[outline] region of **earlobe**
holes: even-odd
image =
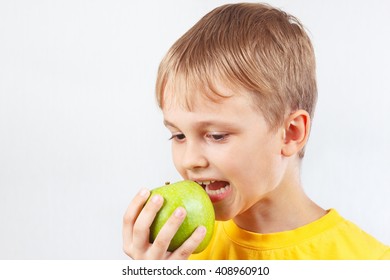
[[[293,156],[294,154],[298,154],[300,150],[304,147],[307,141],[309,135],[310,127],[310,116],[307,111],[303,110],[297,110],[288,116],[285,122],[283,135],[284,137],[283,141],[282,154],[287,157]]]

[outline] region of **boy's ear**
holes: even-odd
[[[284,124],[283,143],[282,149],[281,151],[283,156],[289,157],[293,155],[298,154],[300,150],[304,147],[307,141],[309,135],[310,129],[310,116],[308,112],[304,110],[298,110],[289,115]]]

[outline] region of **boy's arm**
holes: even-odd
[[[127,209],[123,219],[123,250],[128,256],[134,259],[187,259],[198,246],[205,236],[205,232],[201,230],[195,230],[193,234],[177,249],[173,252],[168,252],[167,250],[171,240],[184,220],[186,213],[184,208],[178,208],[162,228],[153,244],[149,243],[149,237],[150,227],[157,213],[163,204],[163,199],[160,195],[156,195],[145,205],[150,193],[148,190],[141,190],[134,198]]]

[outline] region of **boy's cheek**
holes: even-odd
[[[185,170],[180,163],[182,161],[178,160],[180,159],[180,155],[177,153],[172,152],[173,162],[174,166],[179,173],[183,179],[188,179]]]

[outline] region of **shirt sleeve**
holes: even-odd
[[[388,247],[384,254],[380,257],[380,260],[390,260],[390,247]]]

